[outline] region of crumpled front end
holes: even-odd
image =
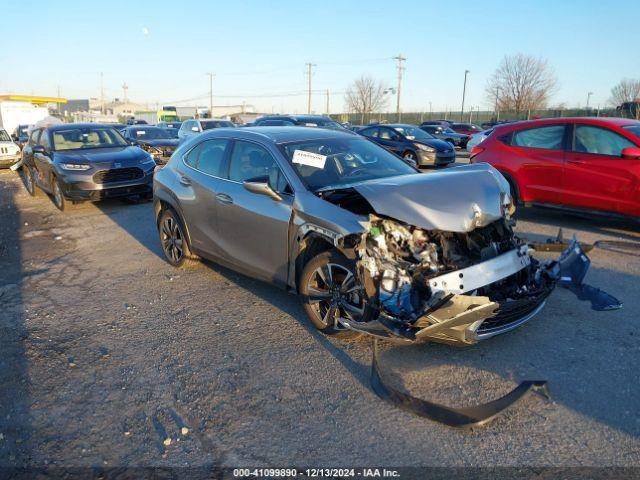
[[[510,220],[505,217],[465,233],[423,229],[371,214],[368,229],[358,248],[357,272],[363,284],[369,303],[378,312],[377,319],[367,323],[366,328],[353,321],[347,321],[345,326],[382,337],[395,337],[410,341],[427,340],[453,344],[470,345],[480,340],[513,329],[530,319],[543,308],[547,297],[555,287],[559,269],[556,262],[541,264],[529,255],[528,247],[513,234]]]

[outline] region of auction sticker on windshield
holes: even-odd
[[[305,151],[301,150],[295,150],[292,158],[292,162],[303,165],[309,166],[320,169],[324,169],[325,163],[327,157],[323,155]]]

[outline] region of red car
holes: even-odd
[[[472,135],[483,131],[483,129],[475,124],[467,123],[452,123],[450,128],[457,133],[467,135]]]
[[[472,149],[470,163],[487,162],[500,171],[512,186],[512,193],[518,202],[528,204],[543,204],[575,210],[605,213],[640,218],[640,122],[621,118],[557,118],[527,121],[496,126],[490,136]]]

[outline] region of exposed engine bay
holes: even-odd
[[[542,306],[545,299],[555,286],[557,276],[552,265],[543,266],[529,256],[527,246],[514,235],[509,220],[504,218],[466,233],[429,231],[371,214],[369,229],[358,248],[358,274],[364,282],[367,296],[379,313],[378,319],[388,330],[409,340],[423,338],[450,343],[475,343],[478,339],[498,333],[512,326],[512,322],[518,320]]]
[[[513,208],[510,197],[503,195],[495,200],[502,207],[488,216],[477,203],[460,216],[458,231],[446,231],[434,228],[422,228],[376,212],[367,198],[355,188],[331,191],[322,198],[355,213],[368,216],[364,234],[352,241],[356,263],[356,274],[364,289],[363,294],[372,313],[365,322],[354,318],[340,318],[345,327],[386,338],[393,337],[410,342],[422,339],[446,343],[468,345],[519,326],[541,310],[557,282],[560,269],[557,262],[540,263],[530,255],[528,245],[515,235],[512,228],[515,222],[510,218]],[[425,226],[427,221],[418,217]]]

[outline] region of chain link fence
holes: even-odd
[[[368,114],[350,113],[332,114],[331,117],[340,122],[348,122],[354,125],[365,125],[373,123],[394,123],[399,122],[411,124],[418,124],[430,120],[449,120],[453,122],[459,122],[480,124],[498,120],[524,120],[538,118],[581,117],[616,117],[623,116],[620,111],[613,108],[600,109],[596,108],[585,108],[581,109],[551,109],[516,112],[504,111],[497,114],[493,111],[474,111],[465,112],[462,116],[460,111],[420,112],[403,112],[399,119],[397,113],[372,113]]]

